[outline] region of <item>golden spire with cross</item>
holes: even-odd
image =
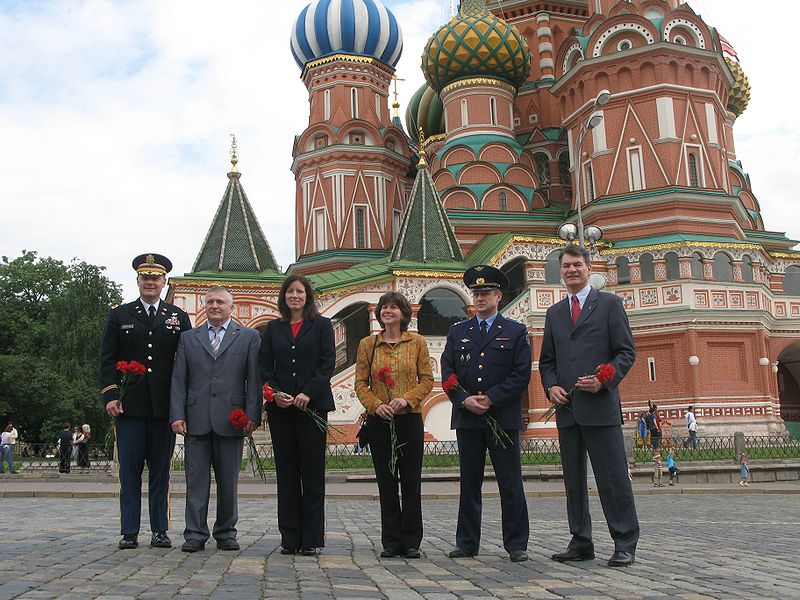
[[[230,149],[232,167],[231,172],[238,173],[237,165],[238,161],[237,148],[237,143],[236,139],[235,134],[231,133],[230,135],[231,139],[231,151]]]
[[[394,85],[394,89],[393,93],[394,97],[394,101],[392,105],[393,111],[393,118],[399,118],[399,107],[397,85],[397,81],[405,81],[405,79],[400,78],[399,79],[395,73],[392,77]]]
[[[426,154],[424,149],[425,137],[424,132],[421,126],[418,129],[419,156],[419,161],[417,165],[417,169],[427,167]]]

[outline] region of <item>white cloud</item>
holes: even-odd
[[[65,260],[75,257],[108,266],[110,277],[125,284],[128,297],[135,293],[129,259],[142,251],[162,251],[174,261],[177,274],[190,270],[227,183],[229,132],[238,134],[243,185],[280,264],[285,267],[294,260],[294,179],[290,169],[292,141],[306,127],[308,116],[307,94],[289,50],[289,31],[305,0],[217,2],[140,0],[134,3],[66,0],[47,3],[0,3],[0,172],[3,218],[0,222],[0,255],[17,256],[24,247]],[[702,0],[695,8],[724,34],[737,49],[754,89],[752,104],[736,124],[737,149],[759,199],[767,226],[800,238],[799,209],[791,204],[790,188],[798,147],[798,121],[793,107],[795,83],[785,72],[785,58],[792,55],[789,36],[779,36],[765,27],[753,28],[752,10],[736,9],[726,0]],[[404,52],[397,69],[402,120],[406,103],[424,80],[418,66],[427,39],[448,17],[449,0],[386,0],[404,31]],[[783,6],[781,20],[792,23],[800,8],[792,2]]]

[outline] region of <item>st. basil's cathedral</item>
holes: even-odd
[[[533,355],[533,376],[523,406],[527,437],[555,437],[554,424],[540,419],[549,406],[536,371],[546,308],[564,297],[557,257],[567,240],[583,241],[592,252],[593,284],[622,298],[635,335],[638,359],[621,387],[623,415],[629,428],[652,401],[682,433],[683,414],[693,404],[704,435],[775,435],[800,424],[800,253],[783,233],[766,231],[750,179],[736,154],[732,127],[751,96],[748,81],[729,43],[689,5],[672,0],[462,0],[457,14],[432,34],[424,48],[403,48],[402,21],[378,0],[315,0],[301,11],[287,37],[309,99],[308,125],[294,140],[291,167],[295,177],[295,261],[286,272],[308,275],[317,290],[320,311],[334,321],[338,364],[332,383],[337,406],[329,421],[350,435],[362,410],[354,391],[354,362],[359,339],[379,329],[373,313],[378,297],[390,289],[404,293],[415,309],[411,327],[427,337],[436,377],[449,325],[472,314],[471,297],[461,278],[466,267],[493,264],[509,276],[500,311],[528,326]],[[234,153],[227,188],[190,274],[170,279],[169,300],[186,309],[196,325],[206,320],[203,297],[209,286],[223,284],[234,292],[236,321],[259,329],[278,316],[277,294],[285,274],[280,270],[243,188]],[[420,52],[426,84],[413,95],[401,121],[396,98],[390,109],[390,89],[402,51]],[[451,405],[438,384],[422,406],[427,439],[454,439],[449,426]]]

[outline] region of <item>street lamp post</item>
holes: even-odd
[[[592,108],[593,111],[589,118],[582,124],[577,137],[573,157],[575,170],[574,187],[574,193],[576,201],[577,211],[577,234],[580,247],[584,246],[585,237],[589,232],[584,230],[584,225],[582,215],[582,204],[580,192],[580,176],[582,169],[580,153],[584,139],[589,130],[594,128],[602,122],[603,117],[602,113],[596,111],[597,108],[607,104],[611,97],[610,91],[604,89],[599,92],[595,98]],[[592,244],[599,236],[593,240],[589,239]],[[600,232],[599,228],[595,228]]]

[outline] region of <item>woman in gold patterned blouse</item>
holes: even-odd
[[[383,557],[419,558],[423,531],[421,505],[421,475],[424,437],[421,404],[432,388],[433,380],[427,344],[422,336],[406,331],[412,315],[411,305],[401,293],[390,292],[380,297],[375,313],[383,331],[375,336],[369,336],[360,341],[356,366],[355,387],[358,398],[368,412],[367,423],[369,440],[380,496]],[[398,446],[397,457],[397,477],[390,470],[391,446],[389,420],[394,420]],[[381,381],[380,373],[386,373],[387,367],[391,380],[388,384]]]

